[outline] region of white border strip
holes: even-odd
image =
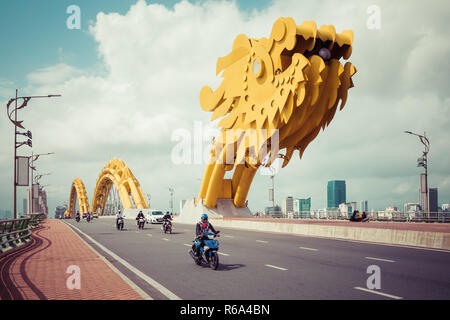
[[[376,294],[387,297],[398,300],[403,299],[403,298],[398,296],[392,295],[377,291],[364,288],[358,287],[354,287],[354,289],[355,289],[371,293]]]
[[[71,228],[69,228],[81,241],[97,255],[101,258],[100,259],[104,261],[108,266],[110,268],[120,277],[133,289],[145,300],[155,300],[138,286],[133,282],[113,265],[102,255],[90,245],[83,239]],[[70,225],[67,222],[66,225]]]
[[[287,271],[288,269],[280,267],[274,266],[275,265],[265,264],[265,266],[276,269],[284,271]]]
[[[102,245],[86,234],[76,227],[66,223],[77,230],[82,234],[88,239],[94,243],[113,258],[138,276],[165,296],[171,300],[181,300],[181,298],[176,295],[168,289],[130,264],[126,261]]]
[[[366,259],[380,261],[388,262],[393,263],[396,261],[392,260],[386,259],[371,257],[365,257]]]
[[[318,249],[305,247],[299,247],[299,249],[307,250],[312,251],[318,251]]]

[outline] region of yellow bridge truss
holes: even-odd
[[[102,170],[98,177],[92,201],[91,210],[98,213],[99,215],[103,215],[109,192],[114,184],[117,190],[124,209],[133,209],[131,208],[143,209],[148,208],[148,203],[144,196],[139,183],[127,165],[122,160],[113,158]],[[70,195],[69,215],[73,218],[75,214],[75,202],[77,198],[81,214],[89,211],[89,205],[86,191],[83,182],[77,177],[72,184]]]

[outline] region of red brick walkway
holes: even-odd
[[[47,299],[52,300],[135,300],[143,298],[135,291],[120,277],[66,225],[62,221],[54,219],[48,219],[43,222],[41,227],[33,231],[34,243],[31,250],[24,250],[12,259],[10,256],[9,273],[10,284],[15,284],[13,290],[20,293],[22,299],[29,300]],[[74,278],[73,272],[67,273],[69,266],[78,266],[80,273],[80,289],[68,289],[67,282],[69,277]],[[13,299],[21,298],[16,295]],[[2,259],[0,259],[0,265],[2,265]]]

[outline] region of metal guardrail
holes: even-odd
[[[384,216],[372,215],[368,214],[367,217],[369,221],[392,222],[424,223],[450,223],[450,212],[439,212],[427,218],[418,216],[413,217],[406,215],[395,215],[390,217]],[[335,213],[333,212],[327,216],[321,216],[317,213],[315,214],[307,212],[303,213],[285,214],[277,214],[271,215],[265,214],[261,214],[253,217],[258,218],[279,219],[298,220],[329,220],[334,221],[338,220],[343,221],[349,221],[349,217],[341,215],[340,213]]]
[[[31,229],[38,227],[41,221],[46,218],[45,214],[39,213],[34,214],[26,215],[18,219],[0,220],[0,257],[3,252],[9,248],[13,248],[17,247],[20,243],[24,243],[31,239]]]

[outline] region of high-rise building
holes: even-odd
[[[293,204],[293,212],[296,213],[309,213],[311,209],[311,199],[310,197],[306,199],[294,199]]]
[[[353,213],[353,211],[357,210],[355,205],[356,203],[354,202],[352,203],[343,203],[339,204],[339,208],[340,216],[342,217],[346,217],[350,218]]]
[[[283,202],[283,206],[282,210],[283,214],[291,213],[294,212],[294,208],[293,206],[294,200],[292,196],[288,196]]]
[[[360,202],[360,209],[358,209],[362,212],[368,212],[368,201],[366,200],[364,200]]]
[[[276,217],[281,217],[282,213],[282,210],[280,206],[278,205],[273,206],[275,207],[266,207],[265,209],[265,213],[266,215],[270,215]]]
[[[332,180],[334,181],[329,181],[327,187],[327,207],[330,208],[339,208],[339,204],[344,203],[346,203],[346,185],[344,180]]]
[[[301,218],[310,218],[311,208],[311,199],[310,197],[306,199],[294,199],[294,213],[300,215]]]
[[[435,217],[437,216],[438,208],[438,188],[429,188],[429,207],[430,217]]]

